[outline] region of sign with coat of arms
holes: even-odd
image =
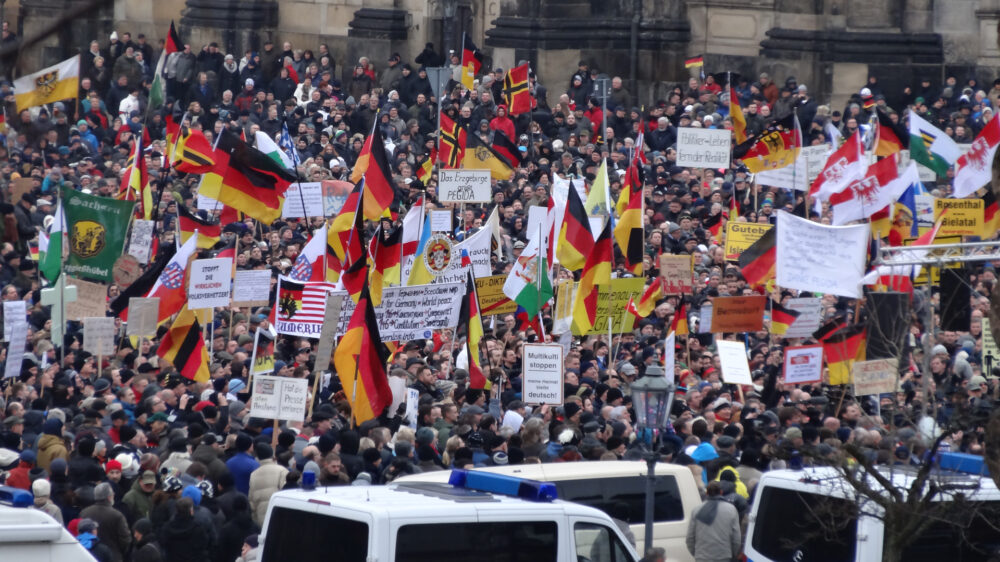
[[[82,278],[112,283],[114,263],[123,253],[130,216],[135,203],[81,193],[69,188],[62,188],[62,196],[69,239],[69,255],[65,267],[65,272],[70,275]]]

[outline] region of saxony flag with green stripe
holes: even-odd
[[[946,176],[948,170],[962,154],[956,143],[942,131],[935,127],[912,111],[909,115],[909,130],[910,140],[909,147],[911,159],[931,169],[939,176]]]

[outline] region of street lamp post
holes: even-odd
[[[640,431],[640,437],[646,447],[644,458],[647,464],[647,472],[645,492],[645,519],[644,546],[646,550],[652,548],[655,486],[655,466],[660,457],[656,450],[657,432],[666,426],[674,395],[675,385],[667,379],[661,366],[653,364],[647,367],[644,375],[631,385],[631,395],[636,417],[636,424]]]

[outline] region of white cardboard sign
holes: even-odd
[[[323,191],[321,182],[297,182],[290,184],[286,192],[282,210],[282,218],[297,218],[319,216],[324,216],[324,206]],[[305,204],[305,212],[303,208],[303,200]]]
[[[234,306],[252,306],[268,304],[271,284],[271,272],[267,270],[237,270],[234,278],[232,299]]]
[[[865,257],[869,235],[869,224],[842,226],[827,226],[797,217],[785,211],[778,211],[777,225],[776,284],[784,288],[818,292],[853,298],[861,297],[860,281],[864,276]]]
[[[253,391],[250,404],[251,416],[256,418],[284,420],[298,422],[304,419],[308,402],[308,380],[304,378],[292,378],[267,375],[255,375],[253,381]]]
[[[107,356],[114,353],[115,347],[114,341],[115,331],[115,319],[107,317],[92,317],[83,319],[84,329],[84,339],[83,346],[85,350],[99,356]]]
[[[443,169],[439,171],[438,200],[443,203],[488,203],[492,198],[491,174],[489,170],[447,170]]]
[[[191,272],[188,290],[188,308],[192,310],[230,306],[230,295],[232,262],[231,258],[214,258],[210,259],[195,260],[191,265]]]
[[[731,144],[731,131],[724,129],[680,128],[678,132],[677,153],[676,165],[683,167],[706,168],[728,168],[730,164]]]
[[[795,346],[786,348],[784,358],[784,379],[786,384],[800,384],[820,382],[822,378],[822,371],[823,345],[810,345],[808,346]]]
[[[803,297],[789,299],[786,306],[792,310],[799,312],[799,315],[789,327],[784,336],[786,338],[803,338],[810,337],[819,327],[822,320],[822,299],[818,297]]]
[[[556,344],[523,344],[523,364],[522,391],[523,401],[527,404],[563,404],[563,346]]]
[[[133,221],[132,234],[128,250],[128,254],[136,258],[139,263],[146,265],[149,261],[152,243],[153,231],[155,222],[150,220],[137,219]]]
[[[733,341],[719,340],[716,343],[720,359],[723,380],[727,383],[732,384],[743,384],[748,385],[752,384],[752,377],[747,358],[745,344],[741,341]]]

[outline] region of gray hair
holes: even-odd
[[[95,487],[94,492],[95,502],[102,502],[106,501],[110,503],[114,495],[113,489],[110,483],[106,482],[102,482]]]

